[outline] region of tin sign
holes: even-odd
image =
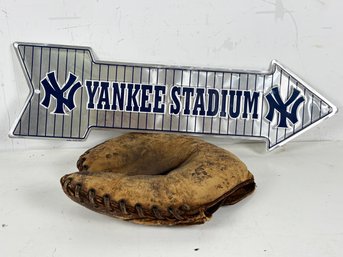
[[[335,114],[337,110],[335,106],[314,90],[305,82],[277,61],[272,61],[270,71],[266,72],[245,71],[139,64],[100,61],[95,58],[91,49],[86,47],[25,43],[15,43],[14,47],[21,63],[30,88],[30,94],[23,109],[10,132],[10,136],[27,137],[73,139],[77,140],[86,138],[91,128],[110,128],[151,131],[232,136],[250,139],[265,139],[270,150],[285,143],[322,120]]]

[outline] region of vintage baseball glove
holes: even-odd
[[[87,151],[78,159],[77,166],[79,171],[62,177],[61,182],[64,192],[74,201],[92,210],[115,217],[141,224],[158,225],[197,224],[206,222],[220,206],[234,204],[253,192],[255,185],[253,176],[239,159],[231,153],[196,137],[184,136],[170,134],[131,133],[109,140]]]

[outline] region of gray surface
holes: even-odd
[[[256,178],[257,188],[253,194],[236,205],[220,208],[209,222],[203,225],[186,227],[152,227],[132,224],[95,213],[71,201],[63,192],[58,179],[65,174],[76,170],[75,163],[78,157],[85,149],[46,150],[7,152],[0,153],[0,161],[2,165],[2,176],[0,182],[1,205],[0,210],[0,256],[18,257],[77,256],[91,257],[98,256],[172,256],[255,256],[272,256],[287,257],[291,256],[338,257],[343,256],[343,210],[342,163],[341,159],[343,146],[342,142],[327,142],[309,143],[291,143],[279,150],[266,154],[257,153],[265,148],[263,144],[246,144],[234,145],[229,148],[244,161]],[[222,142],[220,146],[227,148]]]

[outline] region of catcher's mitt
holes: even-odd
[[[64,191],[71,199],[92,210],[112,216],[142,224],[166,225],[185,224],[197,224],[206,222],[216,210],[222,205],[234,204],[252,192],[255,187],[253,176],[236,156],[225,150],[194,137],[168,134],[131,133],[107,141],[85,152],[76,163],[79,171],[62,177],[61,182]]]

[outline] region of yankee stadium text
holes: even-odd
[[[125,83],[104,81],[86,80],[85,84],[88,97],[87,109],[115,111],[140,112],[161,114],[168,113],[174,115],[185,115],[211,117],[219,116],[234,119],[238,118],[249,119],[259,119],[258,107],[261,103],[260,97],[262,94],[258,91],[231,89],[201,88],[199,87],[184,87],[176,85],[172,86],[168,91],[166,85],[157,85],[133,83]]]

